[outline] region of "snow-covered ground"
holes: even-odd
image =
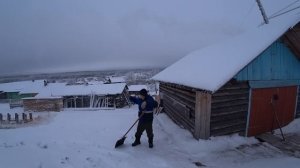
[[[145,133],[142,137],[142,145],[135,147],[131,147],[134,137],[135,128],[128,135],[124,145],[119,148],[115,149],[114,146],[116,142],[128,129],[137,117],[137,106],[130,108],[111,110],[83,111],[73,110],[67,110],[57,113],[53,112],[45,113],[34,113],[40,115],[34,122],[25,126],[14,129],[0,129],[0,167],[7,168],[107,168],[142,168],[152,168],[156,167],[167,168],[192,168],[202,164],[208,167],[220,167],[224,168],[241,167],[247,168],[256,167],[273,167],[271,168],[293,167],[298,168],[300,164],[300,159],[294,158],[286,155],[266,143],[262,143],[253,138],[247,138],[236,135],[218,137],[214,137],[209,140],[195,140],[190,133],[174,124],[165,114],[161,114],[154,119],[154,131],[155,137],[153,150],[148,148],[147,139]],[[7,104],[0,104],[0,113],[6,113],[10,110]],[[293,127],[287,130],[298,131],[300,120],[294,120]],[[11,111],[12,113],[23,109],[19,108]]]

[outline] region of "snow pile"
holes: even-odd
[[[134,148],[130,145],[134,140],[135,127],[128,135],[124,145],[117,149],[113,148],[116,142],[127,130],[137,118],[137,107],[136,106],[126,109],[90,111],[78,111],[68,110],[58,113],[53,112],[41,113],[34,113],[40,116],[41,120],[34,124],[26,127],[15,129],[0,129],[0,157],[1,167],[10,168],[17,168],[21,167],[32,168],[87,168],[98,167],[117,168],[121,167],[126,168],[133,168],[137,167],[150,168],[156,167],[171,168],[196,168],[195,163],[199,164],[203,164],[209,167],[243,167],[247,168],[254,167],[282,167],[284,163],[291,167],[298,167],[300,160],[288,157],[269,147],[261,146],[254,148],[251,146],[257,146],[258,142],[253,138],[242,137],[237,135],[218,137],[212,137],[211,140],[195,140],[188,131],[180,128],[176,125],[164,114],[155,117],[153,126],[155,136],[153,149],[148,149],[147,138],[145,134],[141,137],[142,144]],[[9,111],[6,105],[0,103],[0,112],[5,112]]]
[[[283,133],[296,133],[300,132],[300,118],[299,118],[297,119],[296,119],[290,123],[290,124],[282,128]],[[276,130],[276,134],[277,133],[279,134],[280,132],[279,131],[281,130]]]

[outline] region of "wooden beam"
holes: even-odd
[[[197,91],[196,90],[196,95],[195,114],[195,130],[194,135],[196,139],[208,139],[210,136],[210,126],[211,108],[211,94],[203,92]]]

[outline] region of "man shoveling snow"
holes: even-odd
[[[157,106],[157,102],[149,95],[148,94],[146,89],[142,89],[141,91],[140,89],[139,96],[137,97],[135,96],[131,96],[130,99],[133,103],[138,104],[139,108],[138,116],[140,117],[135,135],[135,140],[132,144],[133,147],[141,144],[140,140],[142,133],[143,133],[145,129],[148,137],[149,148],[153,148],[153,137],[154,137],[152,125],[153,123],[153,114],[154,108],[158,107]]]

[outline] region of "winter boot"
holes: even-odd
[[[137,139],[133,142],[135,143],[132,143],[133,148],[134,147],[141,144],[140,140],[137,140]]]
[[[153,148],[153,137],[154,136],[150,137],[148,141],[149,143],[149,148]]]
[[[149,143],[149,148],[153,148],[153,143]]]

